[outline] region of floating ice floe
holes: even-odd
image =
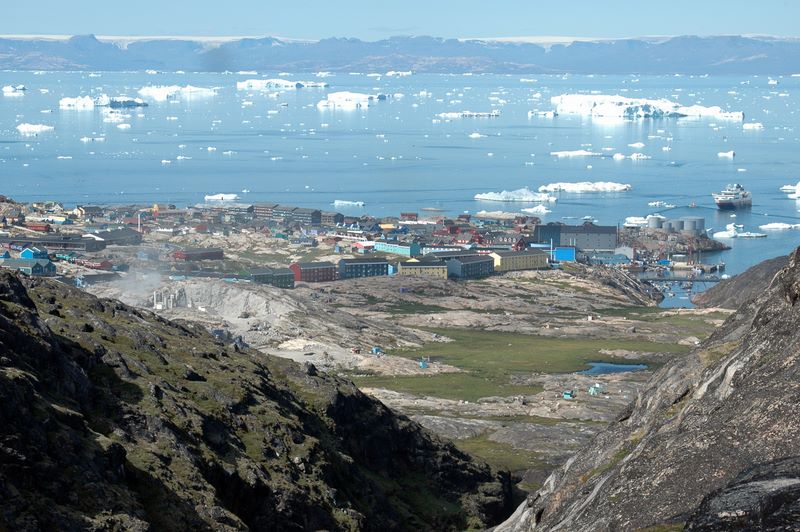
[[[538,206],[527,208],[522,208],[521,211],[526,213],[540,215],[544,215],[553,212],[547,208],[543,205],[536,205]]]
[[[675,208],[677,206],[674,204],[668,203],[664,201],[659,200],[657,201],[652,201],[648,203],[648,206],[655,207],[659,207],[667,209]]]
[[[328,87],[328,82],[310,81],[293,81],[282,79],[251,79],[238,82],[236,86],[237,90],[254,90],[263,91],[273,89],[283,90],[307,88],[324,88]]]
[[[759,226],[759,229],[764,230],[770,231],[791,230],[800,229],[800,224],[792,224],[778,222],[766,224]]]
[[[629,190],[632,188],[630,184],[625,184],[613,182],[579,182],[575,183],[559,182],[540,186],[537,191],[542,192],[592,193],[599,192],[620,192]]]
[[[7,85],[2,87],[2,93],[6,96],[20,96],[24,94],[27,89],[25,86],[20,84],[21,85]]]
[[[88,137],[84,136],[79,139],[80,141],[84,143],[97,142],[103,142],[105,141],[105,137]]]
[[[235,201],[239,199],[239,196],[236,194],[230,194],[218,193],[220,194],[205,195],[204,198],[205,201]]]
[[[360,201],[338,200],[333,200],[335,201],[331,204],[336,207],[364,207],[366,202]]]
[[[741,112],[733,112],[723,111],[719,106],[707,107],[698,105],[690,106],[684,106],[666,99],[660,99],[656,100],[624,97],[618,95],[586,94],[563,94],[551,98],[551,102],[556,108],[556,112],[560,114],[576,114],[584,116],[630,119],[659,118],[708,117],[731,120],[743,120],[745,115]]]
[[[21,134],[25,136],[34,136],[43,133],[53,131],[55,127],[47,125],[23,123],[16,126],[17,131]]]
[[[366,108],[375,101],[388,99],[387,95],[383,94],[369,94],[346,91],[341,91],[328,94],[326,99],[320,100],[317,104],[318,109],[330,109],[353,110],[361,108]]]
[[[634,142],[636,143],[632,143],[628,144],[628,148],[629,147],[640,149],[646,146],[645,145],[643,142]]]
[[[528,111],[528,118],[536,117],[549,118],[554,118],[559,115],[554,111]]]
[[[472,139],[486,138],[486,135],[478,133],[479,132],[474,132],[468,135],[468,137]]]
[[[495,110],[484,112],[477,112],[467,110],[463,111],[451,112],[447,112],[439,113],[437,116],[443,119],[474,118],[488,118],[499,117],[501,113],[497,110]]]
[[[590,150],[580,149],[580,150],[554,151],[549,153],[550,155],[560,158],[581,157],[600,156],[603,154],[601,153],[588,151]]]
[[[798,184],[792,185],[784,185],[780,187],[780,191],[790,193],[794,193],[800,190],[800,182],[796,183]]]
[[[652,159],[650,158],[652,157],[642,153],[633,153],[628,157],[632,160],[645,160]]]
[[[410,76],[412,75],[412,71],[387,71],[385,75],[389,77],[405,77]]]
[[[726,158],[733,159],[735,156],[735,151],[731,150],[732,151],[722,152],[718,152],[717,156],[720,158]]]
[[[742,128],[744,130],[760,130],[764,129],[764,127],[762,123],[758,122],[750,122],[742,124]]]
[[[116,125],[116,127],[121,130],[127,130],[131,128],[131,125],[126,123],[121,123]]]
[[[208,97],[216,95],[216,89],[198,87],[189,85],[185,86],[160,86],[150,85],[141,88],[137,93],[144,98],[149,98],[155,101],[166,101],[173,98],[186,97],[186,98],[199,97]]]
[[[553,202],[557,201],[557,198],[551,195],[532,191],[527,187],[511,191],[479,193],[474,196],[474,200],[487,201],[510,202],[534,202],[538,203]]]
[[[70,160],[74,157],[70,156],[60,156],[62,155],[56,157],[58,158],[56,159],[61,160]]]

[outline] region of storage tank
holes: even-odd
[[[696,221],[694,218],[686,217],[682,218],[683,226],[683,231],[688,232],[695,233],[697,230]]]
[[[680,219],[676,219],[678,220],[671,220],[672,226],[675,231],[682,231],[684,228],[684,221]]]
[[[683,218],[686,227],[686,222],[691,220],[693,223],[693,228],[699,233],[705,232],[705,220],[703,217],[695,216],[688,216]]]
[[[664,220],[662,224],[662,229],[667,232],[673,232],[675,229],[673,225],[673,221],[671,220]]]
[[[648,228],[653,229],[661,229],[664,221],[662,217],[652,215],[647,217],[647,224]]]

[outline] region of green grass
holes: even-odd
[[[463,451],[484,461],[496,469],[508,470],[514,472],[521,471],[545,464],[540,456],[534,451],[516,448],[506,443],[491,441],[486,433],[477,437],[455,441],[455,445]]]
[[[410,301],[399,301],[390,305],[386,309],[388,313],[395,314],[427,314],[441,312],[451,310],[444,307]]]
[[[511,385],[511,376],[538,373],[567,373],[588,369],[587,363],[596,361],[628,363],[637,362],[599,354],[600,349],[621,349],[644,352],[666,352],[685,353],[689,347],[633,340],[604,340],[544,337],[503,332],[454,329],[428,329],[454,340],[447,343],[438,342],[427,344],[419,349],[394,351],[389,354],[418,360],[422,356],[430,356],[432,360],[457,367],[464,371],[457,373],[395,377],[376,376],[358,377],[354,379],[361,387],[378,387],[414,394],[472,401],[488,396],[504,396],[537,393],[542,390],[536,386]]]

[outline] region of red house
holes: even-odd
[[[289,267],[294,273],[295,282],[325,282],[335,280],[336,274],[336,268],[334,264],[330,262],[325,261],[323,262],[299,263],[292,263]]]

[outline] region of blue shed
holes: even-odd
[[[553,260],[559,262],[575,262],[577,257],[576,248],[568,246],[560,246],[554,248],[553,253]]]

